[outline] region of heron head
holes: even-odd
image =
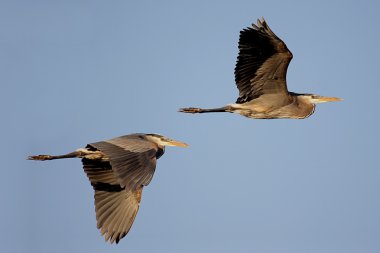
[[[343,99],[335,97],[329,97],[321,96],[313,94],[300,94],[300,96],[309,101],[309,102],[314,104],[328,102],[342,101]]]
[[[187,144],[183,142],[171,139],[161,135],[155,134],[147,134],[145,135],[147,139],[154,142],[159,145],[164,146],[173,146],[184,147],[188,147],[188,144]]]

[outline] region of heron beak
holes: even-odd
[[[342,101],[343,99],[335,97],[328,97],[314,95],[314,97],[313,95],[311,101],[312,103],[316,103],[331,102]]]
[[[186,143],[174,140],[170,140],[167,145],[170,146],[186,147],[188,147],[188,143],[187,145]]]

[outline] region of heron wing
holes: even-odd
[[[85,171],[95,191],[94,197],[95,199],[95,207],[97,223],[97,227],[105,238],[105,239],[111,243],[118,243],[129,231],[133,223],[139,208],[143,187],[141,187],[135,190],[127,190],[121,187],[113,171],[109,162],[96,161],[84,158],[82,161]]]
[[[141,186],[145,186],[149,184],[154,174],[157,160],[156,155],[158,151],[158,146],[151,142],[134,136],[124,136],[109,140],[90,144],[86,147],[91,147],[99,150],[106,154],[109,159],[112,169],[120,185],[128,190],[134,191],[140,188]]]
[[[239,45],[239,53],[235,69],[235,81],[239,92],[239,96],[236,103],[244,103],[252,100],[264,94],[273,93],[288,95],[286,83],[286,74],[288,66],[292,58],[292,54],[282,40],[275,35],[269,27],[264,19],[257,21],[257,25],[253,24],[240,32]]]

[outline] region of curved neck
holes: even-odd
[[[306,118],[313,114],[315,110],[315,104],[309,101],[311,97],[308,95],[302,94],[298,94],[294,97],[295,99],[293,103],[297,107],[298,111],[298,116],[299,114],[300,118]]]
[[[165,146],[158,145],[158,149],[156,155],[156,159],[158,159],[164,154],[165,150]]]

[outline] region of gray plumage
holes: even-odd
[[[165,145],[186,147],[187,144],[156,134],[131,134],[104,141],[89,144],[83,149],[79,149],[73,152],[60,156],[40,155],[27,157],[31,160],[50,160],[68,158],[82,158],[83,168],[91,183],[95,192],[94,196],[97,226],[106,241],[118,243],[129,231],[137,214],[142,195],[143,187],[148,185],[152,179],[156,166],[156,162],[164,153]]]

